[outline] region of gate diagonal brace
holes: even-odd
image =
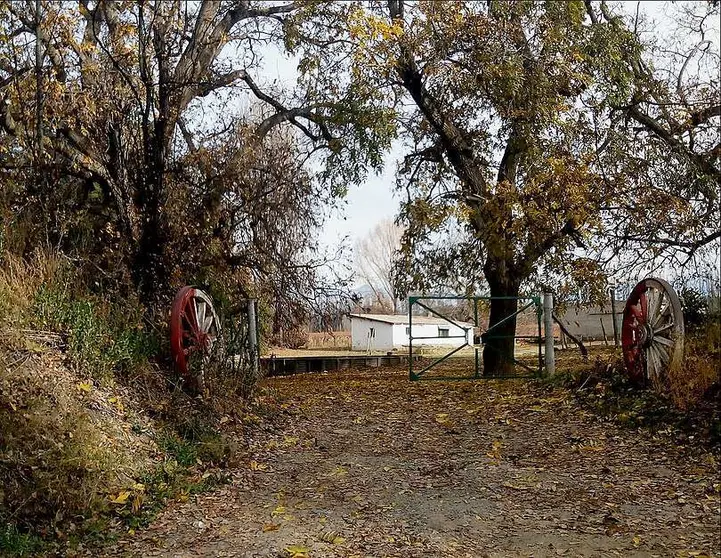
[[[513,357],[513,363],[519,365],[533,374],[538,375],[542,374],[541,325],[542,311],[540,296],[522,297],[445,296],[434,297],[428,296],[409,296],[409,380],[414,381],[420,380],[424,374],[436,366],[445,361],[465,347],[474,347],[474,376],[433,377],[425,379],[446,380],[475,379],[491,379],[528,378],[528,375],[493,376],[480,374],[479,349],[488,347],[487,342],[490,339],[508,338],[510,336],[497,336],[489,335],[494,329],[535,305],[537,336],[521,335],[513,335],[513,339],[534,339],[538,345],[538,366],[535,370],[527,364]],[[482,334],[480,346],[475,344],[469,344],[467,340],[468,333],[471,328],[463,326],[447,316],[423,303],[421,300],[459,300],[472,301],[474,308],[474,327],[479,327],[478,318],[478,302],[483,301],[489,302],[497,299],[528,301],[519,309],[492,326]],[[414,303],[430,313],[464,331],[464,336],[450,336],[450,338],[464,338],[464,343],[429,364],[417,373],[414,369],[413,346],[413,340],[424,339],[448,339],[448,336],[412,336],[413,310]]]

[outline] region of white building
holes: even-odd
[[[410,329],[408,315],[350,314],[351,328],[352,350],[362,351],[387,350],[409,345],[409,339]],[[462,345],[465,341],[472,345],[473,341],[473,324],[457,321],[453,324],[446,320],[436,317],[413,316],[412,323],[413,346],[427,345],[444,346],[452,347]]]

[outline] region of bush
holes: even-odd
[[[691,288],[686,287],[681,290],[680,296],[682,303],[685,324],[687,329],[691,330],[695,328],[703,325],[708,321],[709,315],[709,310],[708,297],[696,290]]]
[[[128,303],[112,305],[98,302],[88,298],[71,298],[67,290],[48,288],[43,285],[38,291],[30,311],[30,326],[67,333],[67,353],[75,368],[98,380],[108,380],[115,374],[126,374],[136,366],[157,354],[160,344],[157,336],[146,332],[143,327],[142,312],[138,305]]]
[[[62,336],[70,364],[76,371],[98,380],[108,381],[114,374],[127,375],[132,369],[158,354],[161,346],[158,335],[146,329],[141,306],[132,298],[112,303],[98,299],[89,294],[75,278],[75,270],[68,260],[57,253],[37,251],[28,261],[6,254],[2,257],[6,266],[0,271],[0,313],[4,318],[4,326],[0,331],[5,342],[20,348],[27,348],[28,330],[56,333]]]
[[[80,525],[90,516],[113,510],[108,495],[135,483],[133,479],[150,467],[151,457],[158,450],[146,435],[128,433],[128,392],[115,389],[114,379],[147,366],[148,357],[156,350],[157,342],[142,326],[140,306],[131,303],[113,304],[95,299],[74,278],[77,271],[68,259],[57,253],[38,251],[26,260],[7,254],[0,256],[5,264],[0,271],[0,310],[4,319],[0,329],[0,530],[5,529],[0,540],[0,548],[14,553],[31,552],[32,537],[22,534],[29,529],[50,529],[56,525]]]
[[[675,390],[685,385],[685,391],[674,392],[667,384],[662,390],[642,389],[630,379],[620,355],[611,353],[596,356],[593,362],[559,375],[550,381],[555,384],[560,384],[573,391],[580,400],[600,414],[613,419],[623,426],[648,428],[672,434],[682,440],[690,436],[716,447],[721,447],[721,411],[718,406],[719,387],[717,370],[715,383],[709,383],[707,390],[694,382],[701,370],[687,364],[686,369],[692,371],[686,375],[675,378]],[[690,389],[689,385],[695,385],[698,389]],[[705,361],[711,366],[714,361]],[[703,373],[707,370],[704,364]]]
[[[35,303],[36,297],[42,288],[50,289],[60,297],[65,299],[65,295],[61,294],[68,284],[69,267],[66,261],[54,252],[45,252],[37,251],[27,260],[8,254],[0,254],[0,313],[3,317],[3,326],[6,332],[29,326],[29,310]]]
[[[35,535],[21,532],[14,525],[0,525],[0,551],[4,551],[11,555],[20,557],[33,556],[42,551],[45,545],[43,541]]]

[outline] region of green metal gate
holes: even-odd
[[[471,297],[455,296],[409,296],[408,300],[409,376],[411,381],[422,379],[446,380],[467,379],[514,378],[540,376],[543,370],[541,320],[543,311],[541,297],[537,296],[527,297],[489,297],[475,296]],[[534,341],[537,346],[537,360],[534,366],[525,361],[516,358],[515,346],[513,360],[514,364],[524,369],[526,373],[502,376],[482,374],[479,355],[488,340],[510,336],[494,335],[494,330],[503,323],[527,311],[534,313],[537,335],[514,335],[513,338]],[[486,330],[479,336],[475,336],[475,329],[484,327],[480,322],[479,305],[487,303],[495,299],[518,300],[520,308]],[[422,309],[464,331],[464,335],[440,335],[440,327],[438,335],[414,335],[413,318],[414,309]],[[417,358],[419,351],[417,340],[442,339],[462,339],[463,343],[418,370],[414,350]],[[473,375],[448,375],[443,373],[439,375],[425,374],[439,369],[439,365],[446,363],[467,347],[472,348]],[[441,310],[430,307],[431,301],[461,300],[473,303],[473,324],[461,322],[443,314]],[[468,343],[468,333],[473,330],[472,343]],[[418,316],[415,316],[418,324]],[[461,364],[460,368],[466,368]]]

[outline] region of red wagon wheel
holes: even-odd
[[[680,365],[683,358],[684,330],[683,314],[680,300],[671,286],[661,279],[647,278],[638,283],[634,288],[626,303],[623,316],[622,333],[622,347],[625,365],[633,380],[663,380],[669,371]]]
[[[220,332],[220,323],[210,298],[204,291],[187,285],[179,290],[172,305],[170,325],[171,351],[177,371],[187,380],[195,384],[198,389],[204,389],[203,367],[209,356],[214,343],[218,340]]]

